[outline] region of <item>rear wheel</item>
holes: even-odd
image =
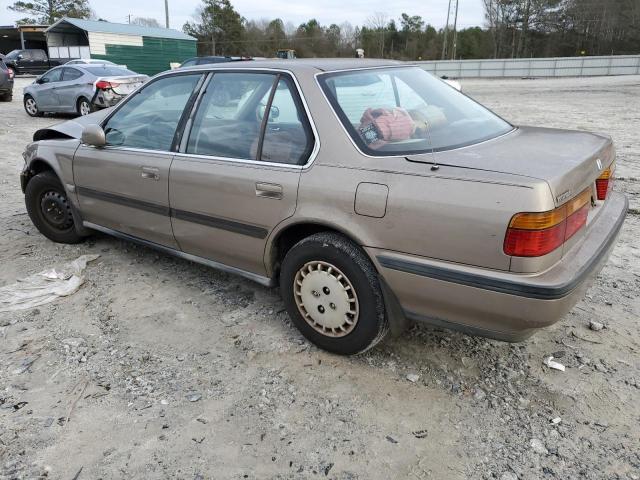
[[[28,94],[24,96],[24,107],[27,114],[32,117],[38,117],[43,115],[43,112],[40,111],[35,100],[32,96]]]
[[[11,102],[12,100],[12,92],[10,92],[0,95],[0,101],[7,102]]]
[[[25,190],[25,202],[28,214],[36,228],[45,236],[54,242],[71,244],[80,242],[83,237],[77,234],[74,223],[72,208],[65,191],[57,177],[51,172],[42,172],[30,179]]]
[[[84,116],[89,114],[93,112],[95,110],[94,109],[91,103],[86,98],[82,97],[78,100],[77,105],[77,112],[79,116]]]
[[[363,251],[355,244],[343,236],[332,232],[324,232],[305,238],[289,250],[282,264],[280,279],[281,294],[292,321],[306,338],[323,349],[339,354],[348,355],[359,353],[371,348],[384,338],[389,328],[381,287],[375,269]]]

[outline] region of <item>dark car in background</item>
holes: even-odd
[[[233,62],[244,61],[248,61],[253,60],[252,58],[244,57],[218,56],[205,56],[201,57],[194,57],[186,60],[181,64],[179,68],[189,67],[199,65]]]
[[[141,85],[147,81],[149,77],[118,66],[89,64],[83,65],[75,65],[70,66],[64,65],[52,69],[36,79],[34,83],[24,88],[24,107],[29,116],[40,116],[44,113],[52,112],[61,113],[76,113],[81,116],[86,115],[100,108],[107,108],[115,105]]]
[[[6,65],[2,59],[0,59],[0,101],[8,102],[12,100],[14,80],[14,71]]]
[[[13,50],[5,56],[4,60],[8,67],[12,68],[16,75],[23,74],[41,74],[47,71],[52,67],[60,65],[60,61],[50,60],[45,51],[40,49],[20,49],[18,50]]]

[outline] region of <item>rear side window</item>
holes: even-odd
[[[303,108],[298,98],[295,94],[290,80],[282,78],[279,82],[273,98],[265,130],[261,153],[260,160],[270,162],[290,164],[304,164],[313,146],[313,139],[312,132]],[[267,98],[264,102],[265,106]]]
[[[128,100],[109,118],[104,126],[107,144],[111,146],[118,146],[163,151],[170,151],[176,131],[184,110],[195,88],[202,76],[201,74],[172,76],[159,79],[150,83]]]
[[[47,59],[47,57],[44,51],[40,50],[35,50],[31,52],[32,54],[33,60],[38,61],[46,61]]]
[[[259,116],[261,107],[260,100],[272,89],[276,76],[271,74],[251,73],[216,73],[207,87],[206,93],[201,100],[191,131],[187,147],[187,153],[241,159],[256,159],[262,120]]]
[[[62,78],[63,81],[70,81],[75,80],[79,78],[83,75],[80,71],[74,68],[64,68],[64,70]]]
[[[269,73],[216,73],[207,88],[207,92],[203,97],[197,112],[189,138],[186,153],[236,159],[257,160],[268,162],[297,165],[305,163],[313,146],[314,139],[309,122],[300,99],[295,91],[292,80],[287,77]]]

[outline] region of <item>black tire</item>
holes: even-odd
[[[23,102],[25,110],[28,115],[32,117],[39,117],[43,116],[43,114],[37,106],[37,104],[32,96],[28,94],[26,94],[25,96],[24,94]],[[32,101],[34,106],[35,106],[35,110],[27,103],[31,101]]]
[[[7,102],[11,102],[13,97],[11,92],[7,93],[0,95],[0,101]]]
[[[95,109],[89,100],[84,97],[78,99],[76,107],[76,113],[80,116],[89,115],[87,114],[94,113]]]
[[[303,239],[290,249],[283,260],[280,275],[280,290],[289,315],[295,325],[307,339],[321,348],[337,354],[351,355],[363,352],[373,347],[385,337],[389,330],[389,326],[382,291],[376,270],[362,249],[342,235],[331,232],[322,232]],[[341,281],[345,289],[335,292],[339,302],[343,295],[350,296],[351,289],[356,294],[346,300],[356,305],[357,315],[353,324],[343,324],[344,331],[339,331],[334,327],[329,328],[311,318],[312,314],[322,322],[325,314],[336,315],[336,304],[330,303],[333,313],[324,304],[332,299],[328,285],[334,285],[339,285]],[[310,281],[311,286],[325,284],[323,278],[327,278],[327,285],[310,290],[304,283]],[[307,298],[312,300],[308,306],[304,304],[304,292]],[[337,310],[340,314],[335,318],[342,319],[342,312],[339,303]],[[316,275],[308,280],[304,273]],[[348,311],[345,318],[355,319]],[[307,312],[306,321],[303,311]],[[332,267],[332,274],[327,270]],[[318,279],[321,283],[314,283]]]
[[[84,237],[77,234],[74,223],[72,207],[62,186],[56,175],[51,172],[42,172],[31,178],[26,186],[25,195],[25,202],[28,214],[36,228],[45,236],[54,242],[72,244],[79,243]]]

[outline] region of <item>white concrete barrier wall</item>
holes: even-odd
[[[569,57],[548,58],[514,59],[461,60],[445,61],[425,61],[416,63],[426,70],[439,76],[462,78],[497,77],[549,77],[582,76],[631,75],[636,74],[640,75],[640,55],[626,55],[624,56]]]

